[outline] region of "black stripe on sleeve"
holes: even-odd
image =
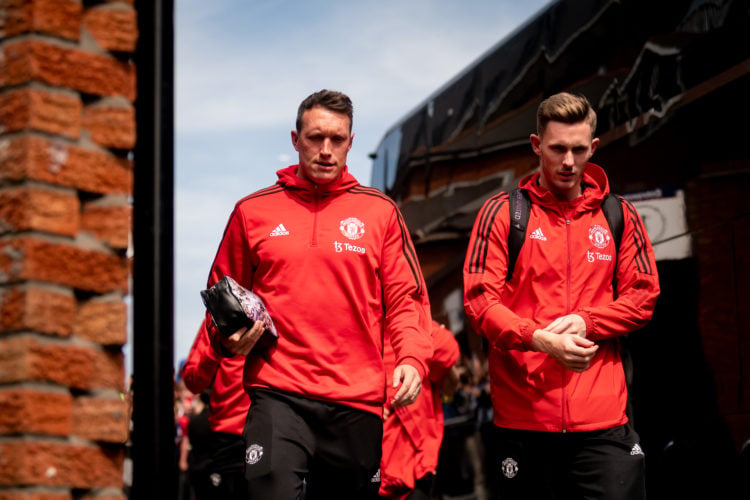
[[[408,229],[401,213],[396,203],[389,197],[377,189],[366,187],[360,185],[348,189],[349,193],[371,196],[386,201],[393,207],[396,212],[401,235],[402,251],[406,257],[407,262],[411,270],[417,289],[417,293],[421,295],[425,294],[421,270],[415,250],[408,236]]]
[[[476,227],[476,233],[469,263],[469,273],[481,273],[485,271],[486,262],[489,246],[489,237],[496,217],[500,209],[504,206],[508,199],[508,194],[503,192],[487,200],[478,215]]]
[[[635,258],[638,271],[647,274],[653,274],[653,270],[647,254],[647,233],[641,219],[638,215],[636,210],[630,202],[623,200],[631,222],[634,228],[633,235],[633,240],[636,247],[636,253]]]

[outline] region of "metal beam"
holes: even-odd
[[[133,483],[130,497],[136,499],[171,499],[177,497],[177,453],[175,444],[173,342],[173,261],[174,99],[173,95],[174,53],[173,0],[136,0],[135,4],[138,17],[139,38],[135,61],[138,77],[136,104],[137,138],[134,157],[133,240],[133,362],[134,392],[132,449],[133,465]]]

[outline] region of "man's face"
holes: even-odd
[[[572,124],[550,121],[541,137],[533,133],[530,137],[533,150],[539,157],[541,174],[540,179],[541,185],[563,200],[570,201],[582,194],[581,180],[588,161],[593,154],[599,142],[598,138],[592,139],[592,133],[590,125],[585,121]]]
[[[352,146],[353,136],[350,131],[350,118],[345,114],[335,112],[320,106],[316,106],[303,113],[301,129],[299,133],[294,129],[291,134],[294,147],[299,154],[299,169],[296,175],[320,184],[326,184],[338,178],[346,164],[348,153]]]

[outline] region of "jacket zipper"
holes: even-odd
[[[567,252],[566,271],[566,314],[570,313],[571,276],[571,219],[566,215],[565,223],[566,225],[566,248]],[[566,369],[561,367],[562,382],[561,387],[561,414],[562,432],[567,433],[566,405],[567,401],[566,396]]]
[[[314,198],[313,221],[311,240],[311,247],[318,247],[317,232],[317,227],[319,207],[319,194],[318,190],[319,188],[317,184],[315,184],[313,194]]]

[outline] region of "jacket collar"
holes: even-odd
[[[348,167],[345,166],[340,176],[331,182],[326,184],[319,184],[307,179],[303,179],[297,176],[297,171],[300,165],[292,165],[278,171],[277,172],[278,179],[276,183],[292,191],[304,199],[311,199],[317,196],[322,197],[336,196],[355,186],[360,184],[348,171]]]
[[[519,187],[527,189],[533,202],[552,208],[557,207],[564,208],[568,207],[581,212],[595,209],[599,207],[610,190],[607,176],[602,167],[592,163],[588,163],[582,179],[583,189],[582,195],[569,202],[561,201],[555,197],[553,193],[542,187],[539,182],[540,172],[533,173],[523,178],[519,183]]]

